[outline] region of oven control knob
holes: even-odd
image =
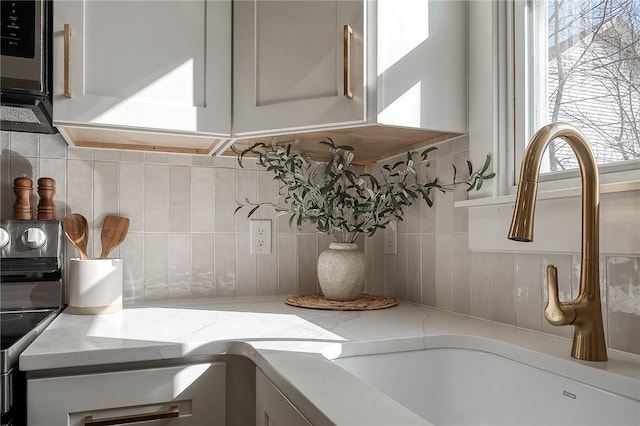
[[[0,228],[0,248],[4,248],[10,241],[10,237],[8,233],[4,229]]]
[[[22,241],[25,246],[31,249],[41,248],[46,242],[46,235],[42,229],[38,228],[28,228],[22,235]]]

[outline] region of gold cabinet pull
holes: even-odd
[[[71,32],[69,24],[64,24],[64,96],[71,99],[70,84],[70,45],[70,40]]]
[[[179,417],[179,410],[178,406],[171,406],[168,410],[151,413],[146,413],[111,417],[100,419],[93,419],[93,416],[85,416],[83,425],[100,426],[105,426],[136,423],[141,422]]]
[[[353,99],[353,94],[351,90],[351,78],[350,65],[351,43],[351,38],[353,34],[352,28],[348,25],[344,25],[343,34],[343,41],[344,45],[343,50],[344,59],[343,57],[344,71],[343,81],[344,89],[344,96],[348,99]]]

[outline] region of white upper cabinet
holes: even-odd
[[[381,0],[369,3],[369,28],[375,28],[368,37],[371,70],[368,80],[371,98],[371,114],[369,120],[378,124],[463,133],[467,130],[467,2],[462,0]]]
[[[234,7],[234,137],[259,133],[363,123],[365,119],[364,62],[363,46],[365,6],[363,1],[327,0],[294,0],[286,1],[236,0]]]
[[[341,144],[350,144],[357,149],[356,159],[365,164],[467,132],[467,2],[462,0],[364,0],[356,1],[304,0],[281,1],[235,0],[234,6],[234,109],[233,141],[239,149],[256,142],[277,143],[298,139],[301,150],[315,155],[314,145],[320,138],[333,137]],[[345,83],[348,79],[352,96],[345,96]]]
[[[106,1],[85,0],[81,1],[57,1],[54,10],[54,124],[64,128],[86,127],[153,131],[229,137],[231,129],[231,1],[210,0]],[[74,129],[81,134],[88,133],[86,129]],[[117,137],[103,136],[108,139],[118,141]]]
[[[194,153],[224,153],[230,143],[276,142],[299,139],[302,146],[328,136],[358,149],[357,160],[365,164],[467,132],[467,1],[460,0],[232,0],[92,0],[58,0],[54,9],[54,123],[69,143],[81,146],[142,149]]]

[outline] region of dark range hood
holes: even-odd
[[[0,130],[40,133],[54,133],[58,131],[51,125],[52,115],[51,93],[52,81],[51,69],[52,47],[52,12],[53,2],[49,0],[0,0],[1,17],[0,108]]]

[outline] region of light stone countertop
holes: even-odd
[[[201,355],[236,354],[249,357],[314,424],[367,424],[366,416],[375,424],[428,424],[377,390],[361,382],[329,361],[334,358],[361,354],[423,349],[433,347],[463,347],[496,353],[573,379],[640,400],[640,356],[609,349],[609,361],[602,363],[578,361],[570,357],[571,340],[564,338],[446,312],[406,302],[390,309],[362,312],[343,312],[303,309],[285,305],[280,297],[205,299],[147,303],[128,305],[121,312],[94,316],[62,313],[20,356],[20,369],[32,372],[59,369],[189,358]],[[351,403],[348,409],[342,402],[346,399]]]

